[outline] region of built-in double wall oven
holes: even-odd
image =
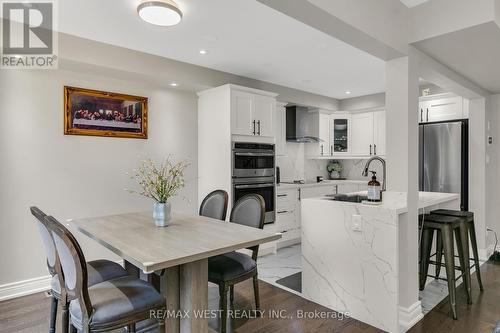
[[[275,148],[273,144],[233,142],[233,168],[232,172],[233,190],[233,204],[240,198],[247,194],[259,194],[264,198],[266,210],[265,223],[273,223],[275,220]]]

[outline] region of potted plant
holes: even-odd
[[[168,200],[172,197],[185,185],[184,176],[184,171],[188,164],[185,160],[175,164],[169,156],[166,160],[159,165],[157,165],[150,159],[143,161],[140,166],[131,177],[137,182],[141,189],[137,191],[135,190],[127,190],[131,193],[135,193],[152,199],[155,201],[153,209],[153,216],[156,226],[162,227],[166,226],[171,219],[171,204]]]
[[[343,169],[343,167],[341,163],[337,161],[332,161],[327,164],[327,170],[330,175],[330,178],[333,179],[337,179],[341,178],[341,173]]]

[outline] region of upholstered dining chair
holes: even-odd
[[[56,320],[58,303],[61,302],[62,308],[62,332],[67,332],[69,327],[68,309],[69,303],[68,303],[64,287],[64,279],[62,274],[57,274],[61,271],[59,259],[57,255],[55,245],[50,230],[47,225],[45,220],[46,214],[37,207],[31,207],[30,209],[37,221],[37,226],[46,254],[48,270],[52,277],[51,282],[51,307],[49,329],[49,333],[56,333]],[[88,285],[91,286],[104,281],[128,275],[125,269],[117,263],[107,260],[94,260],[86,263],[88,274]]]
[[[88,281],[88,271],[84,255],[78,243],[72,233],[68,230],[53,217],[47,216],[45,220],[51,231],[64,278],[65,287],[67,298],[70,302],[69,312],[71,333],[80,331],[84,333],[97,332],[105,332],[121,328],[127,327],[129,332],[135,332],[135,323],[151,318],[151,311],[165,310],[165,299],[157,292],[155,288],[145,281],[129,275],[109,280],[89,286]],[[164,322],[159,319],[160,325]]]
[[[208,275],[209,281],[219,286],[221,317],[221,327],[220,332],[225,333],[227,322],[227,295],[230,290],[230,301],[233,305],[234,297],[234,285],[253,277],[254,294],[257,311],[260,307],[260,303],[257,266],[257,261],[259,245],[249,248],[253,252],[251,257],[245,254],[238,252],[232,252],[212,257],[208,259]],[[239,199],[235,204],[232,209],[230,217],[230,222],[256,228],[263,229],[265,217],[265,202],[261,195],[253,194],[247,194]]]
[[[228,193],[223,190],[215,190],[207,195],[202,202],[200,206],[199,215],[216,219],[221,220],[225,220],[226,218],[228,203]]]

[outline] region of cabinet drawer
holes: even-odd
[[[289,230],[295,228],[296,228],[297,224],[296,223],[296,215],[294,211],[278,211],[276,215],[276,227],[278,232],[281,232],[285,230]]]
[[[281,191],[277,193],[277,201],[276,205],[277,207],[277,211],[288,210],[294,210],[295,208],[296,203],[297,199],[297,192],[296,190],[293,190],[289,191]]]

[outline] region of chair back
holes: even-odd
[[[260,229],[263,229],[265,220],[265,202],[262,196],[257,194],[247,194],[239,199],[234,205],[231,211],[230,222],[239,224]],[[252,259],[256,261],[258,256],[259,245],[247,249],[252,250]]]
[[[58,265],[58,260],[54,243],[50,232],[46,225],[45,218],[46,214],[35,206],[29,208],[32,214],[38,221],[37,225],[38,231],[42,239],[42,241],[45,251],[47,262],[48,269],[51,275],[53,276],[57,274],[56,265]]]
[[[200,206],[199,215],[216,219],[224,221],[226,218],[228,202],[228,195],[226,191],[222,190],[215,190],[207,195],[202,202]]]
[[[78,299],[83,316],[82,321],[86,318],[88,319],[92,313],[92,308],[88,292],[88,276],[85,257],[82,250],[73,234],[63,225],[51,216],[47,216],[45,220],[54,240],[55,245],[64,277],[65,288],[68,296],[68,301]]]

